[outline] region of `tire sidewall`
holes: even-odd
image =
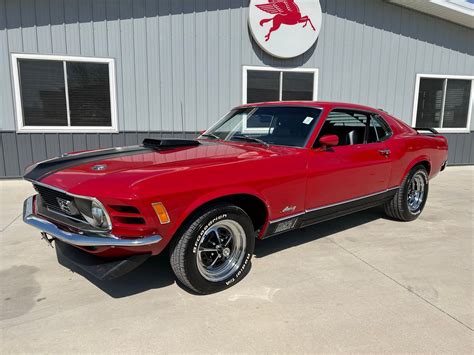
[[[423,210],[427,200],[429,187],[429,179],[428,174],[425,168],[421,166],[413,168],[407,177],[407,178],[403,187],[402,195],[403,211],[404,217],[408,220],[414,220],[420,215]],[[424,191],[423,200],[419,208],[415,211],[410,211],[408,204],[408,192],[409,186],[413,178],[417,174],[421,174],[423,177],[425,185],[424,186]]]
[[[253,225],[247,214],[241,208],[234,206],[216,207],[206,213],[201,217],[198,225],[188,231],[190,234],[184,255],[184,259],[185,267],[188,272],[188,279],[195,289],[205,293],[211,293],[219,291],[229,287],[241,280],[248,272],[250,268],[251,259],[254,249],[255,241]],[[199,271],[197,264],[197,255],[199,243],[204,236],[207,230],[220,221],[225,219],[230,219],[240,224],[245,232],[246,244],[244,253],[244,257],[240,265],[234,273],[226,279],[218,282],[212,282],[204,278]]]

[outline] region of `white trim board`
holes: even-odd
[[[416,120],[418,105],[419,88],[420,84],[420,79],[424,78],[447,79],[471,80],[471,87],[467,119],[466,127],[462,128],[448,128],[434,127],[438,132],[443,133],[469,133],[471,123],[473,106],[474,94],[474,76],[458,75],[427,74],[417,74],[416,76],[414,96],[413,103],[412,120],[411,121],[412,127],[416,127]],[[444,105],[444,99],[442,104]],[[445,94],[445,88],[444,91]]]
[[[13,82],[14,90],[14,98],[17,128],[15,130],[19,133],[85,133],[89,132],[94,133],[102,133],[100,132],[114,133],[118,132],[117,102],[116,85],[116,79],[115,60],[112,58],[76,56],[56,55],[49,55],[18,53],[12,53],[11,56]],[[96,126],[82,126],[78,127],[70,126],[25,126],[23,120],[23,113],[22,104],[18,63],[18,59],[48,60],[68,62],[69,61],[77,62],[100,63],[108,64],[109,74],[110,97],[111,107],[111,126],[104,127]],[[68,99],[66,94],[66,100]]]

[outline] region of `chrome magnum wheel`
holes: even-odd
[[[421,172],[417,172],[412,178],[408,188],[407,197],[408,208],[410,212],[414,212],[418,210],[422,204],[424,199],[425,183],[425,175]]]
[[[171,265],[176,276],[183,285],[198,293],[207,294],[219,291],[229,287],[243,278],[250,268],[250,262],[255,242],[255,230],[251,220],[244,210],[231,204],[219,204],[202,211],[195,217],[187,222],[180,234],[175,236],[170,248],[171,254]]]
[[[245,235],[245,231],[239,223],[235,221],[226,219],[218,222],[208,229],[200,240],[198,246],[198,251],[196,254],[198,270],[204,278],[212,282],[218,282],[224,280],[234,273],[241,263],[245,255],[246,240]]]
[[[417,165],[412,169],[404,179],[398,190],[392,199],[384,205],[386,214],[393,218],[405,221],[410,221],[416,219],[421,213],[425,205],[428,194],[428,173],[425,167],[421,165]]]

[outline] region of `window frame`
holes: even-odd
[[[45,55],[39,54],[11,53],[13,83],[14,89],[14,98],[17,128],[17,133],[99,133],[103,132],[112,133],[118,133],[117,95],[116,88],[116,78],[115,59],[111,58],[61,55]],[[78,62],[107,64],[109,77],[111,112],[111,126],[28,126],[24,124],[24,119],[20,84],[19,63],[19,59],[42,60],[48,60],[64,62]],[[65,100],[68,101],[68,95],[66,94]]]
[[[428,127],[436,129],[440,133],[469,133],[471,124],[473,103],[474,95],[474,76],[464,75],[453,75],[431,74],[422,74],[418,73],[416,76],[415,88],[413,104],[412,119],[412,127],[416,127],[416,120],[418,105],[418,100],[420,84],[421,79],[444,79],[471,80],[471,89],[470,94],[468,111],[467,118],[466,127],[460,128],[452,128],[432,127]],[[444,87],[443,92],[444,97],[447,89]],[[443,106],[442,116],[444,116],[444,108]]]
[[[282,95],[282,84],[283,72],[292,72],[309,73],[313,73],[314,77],[313,84],[313,96],[312,100],[317,102],[318,92],[319,72],[319,68],[280,68],[276,67],[256,66],[243,66],[242,77],[242,104],[247,104],[247,73],[249,70],[260,71],[273,71],[280,72],[279,91],[279,101],[284,102],[288,101],[281,101]]]

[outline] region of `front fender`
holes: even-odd
[[[187,206],[178,216],[173,224],[168,231],[168,233],[172,238],[188,217],[199,208],[211,202],[219,199],[236,195],[248,195],[253,196],[262,201],[266,208],[267,221],[266,221],[265,225],[268,223],[270,207],[266,198],[259,192],[251,188],[243,186],[237,186],[235,187],[229,187],[217,189],[201,195],[190,203]]]

